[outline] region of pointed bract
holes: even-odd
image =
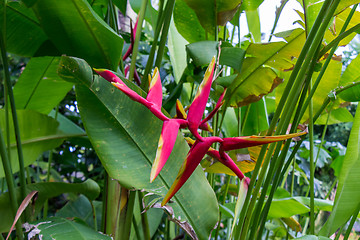
[[[153,182],[154,180],[158,175],[162,169],[171,153],[175,143],[180,125],[176,120],[169,119],[171,120],[168,121],[164,121],[161,133],[158,144],[158,146],[155,159],[152,166],[150,177],[150,182]]]
[[[146,99],[150,102],[154,103],[156,107],[160,110],[161,110],[162,104],[162,86],[160,77],[159,73],[158,68],[155,68],[152,78],[149,85],[149,91]]]
[[[288,139],[306,134],[306,132],[298,132],[300,133],[295,133],[291,134],[274,136],[248,136],[238,137],[226,138],[222,139],[224,140],[221,144],[221,148],[225,151],[250,147],[260,145],[276,142],[281,141]]]
[[[206,71],[203,81],[201,83],[194,99],[190,106],[188,113],[188,118],[187,118],[189,126],[189,129],[196,138],[200,138],[201,139],[200,135],[196,132],[199,126],[207,103],[211,88],[211,86],[213,78],[215,63],[215,56],[214,56]]]
[[[187,117],[187,115],[183,107],[183,106],[179,100],[180,99],[177,99],[176,104],[176,116],[174,117],[181,119],[186,119]]]
[[[224,103],[223,100],[224,97],[226,92],[226,87],[224,91],[225,92],[223,92],[218,100],[218,102],[217,102],[215,107],[209,114],[206,118],[201,121],[200,126],[209,121],[215,114],[223,104]]]
[[[163,206],[168,202],[183,185],[191,175],[194,171],[212,144],[212,143],[222,141],[220,137],[208,137],[203,139],[205,141],[196,140],[196,141],[188,153],[186,158],[179,171],[177,176],[170,189],[164,198],[161,204]]]

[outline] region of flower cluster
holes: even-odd
[[[200,136],[198,129],[211,130],[207,123],[221,106],[225,91],[221,96],[214,109],[203,121],[202,119],[209,96],[213,80],[215,65],[215,58],[214,56],[207,69],[203,80],[198,89],[195,97],[189,108],[187,115],[179,101],[177,103],[177,115],[174,119],[166,116],[161,112],[162,102],[162,88],[161,81],[158,69],[155,68],[152,78],[149,77],[150,84],[148,94],[146,99],[142,97],[125,85],[123,81],[116,75],[109,70],[95,69],[98,74],[111,83],[134,101],[138,102],[146,107],[159,119],[163,122],[162,130],[158,144],[155,160],[153,162],[150,177],[150,182],[154,181],[165,164],[171,153],[173,148],[180,128],[188,128],[196,140],[189,139],[191,147],[184,162],[181,167],[175,180],[162,202],[162,207],[166,204],[184,184],[194,171],[206,153],[217,159],[231,170],[242,180],[245,176],[238,167],[226,152],[226,151],[260,145],[285,140],[303,134],[299,133],[277,136],[250,136],[226,138],[221,138],[216,136],[204,137]],[[218,151],[212,148],[211,145],[216,142],[221,145]],[[245,178],[248,184],[249,179]]]

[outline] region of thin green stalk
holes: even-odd
[[[335,9],[329,9],[333,0],[330,0],[326,0],[321,8],[317,17],[311,29],[296,63],[285,88],[284,93],[281,98],[277,108],[274,114],[273,120],[270,125],[268,133],[272,133],[275,128],[277,122],[284,108],[289,109],[285,104],[285,102],[289,105],[290,101],[286,101],[289,96],[296,96],[295,92],[300,91],[302,83],[301,80],[305,74],[306,68],[301,66],[308,66],[321,40],[332,14]],[[335,2],[340,0],[334,0]]]
[[[268,211],[269,211],[272,200],[279,182],[282,176],[284,176],[286,170],[290,165],[290,164],[295,157],[296,152],[297,152],[301,145],[302,140],[301,142],[300,140],[295,146],[290,156],[288,161],[285,164],[280,174],[280,168],[277,168],[277,172],[275,174],[274,185],[271,189],[270,193],[268,197],[268,201],[266,203],[264,208],[261,213],[261,217],[260,215],[261,220],[259,229],[259,233],[257,239],[261,239],[261,234],[263,231],[267,219]],[[288,145],[287,144],[284,148],[282,155],[285,156],[287,151],[287,147]],[[282,156],[280,156],[281,160]]]
[[[268,41],[269,42],[270,42],[276,27],[281,13],[286,4],[289,0],[282,0],[280,5],[279,8],[276,9],[276,14],[274,23],[271,31],[270,34]]]
[[[340,34],[336,38],[323,48],[324,49],[320,52],[319,57],[323,56],[328,51],[334,46],[339,44],[340,41],[348,36],[353,33],[358,32],[360,28],[360,24],[358,24],[353,27],[345,31]],[[353,9],[357,7],[358,4],[356,4],[354,5]]]
[[[310,234],[314,234],[315,230],[315,226],[314,209],[315,205],[314,204],[314,178],[315,170],[314,149],[314,132],[313,111],[313,102],[311,98],[309,106],[309,123],[308,127],[309,131],[308,136],[309,134],[310,152]]]
[[[159,48],[157,54],[156,60],[155,62],[155,66],[159,68],[161,67],[161,62],[164,54],[167,37],[171,19],[175,3],[175,0],[168,0],[167,4],[166,5],[164,14],[165,14],[164,22],[162,30],[162,32],[159,44]]]
[[[12,210],[14,218],[15,216],[17,211],[18,205],[17,199],[16,197],[14,181],[12,173],[10,167],[10,159],[8,159],[7,151],[3,135],[1,129],[1,125],[0,128],[0,153],[2,161],[4,171],[7,184],[9,193],[10,202],[10,206]],[[22,226],[21,221],[21,217],[16,224],[17,234],[19,239],[23,239]]]
[[[25,199],[26,195],[26,188],[25,171],[23,154],[19,127],[15,103],[10,77],[8,61],[6,53],[5,44],[5,37],[7,36],[4,36],[2,30],[0,30],[0,39],[1,57],[3,64],[4,74],[4,78],[6,82],[6,85],[10,102],[11,109],[13,122],[15,133],[15,137],[17,145],[18,158],[19,162],[19,168],[21,199]],[[24,212],[25,220],[27,220],[27,216],[26,212]]]
[[[290,193],[291,198],[293,195],[294,190],[295,174],[295,166],[296,160],[295,158],[291,158],[293,159],[292,162],[293,163],[292,166],[291,178]]]
[[[94,230],[97,231],[98,231],[97,220],[96,211],[95,207],[93,203],[94,202],[89,199],[89,201],[91,205],[93,216],[94,226]]]
[[[342,225],[337,234],[334,240],[339,240],[340,237],[342,233],[345,226],[346,225]]]
[[[136,191],[130,191],[129,197],[127,203],[126,215],[125,222],[123,226],[124,227],[121,232],[121,238],[119,239],[128,239],[130,238],[130,234],[131,226],[133,215],[134,205],[135,203]]]
[[[226,201],[226,198],[227,196],[230,183],[231,176],[229,176],[228,175],[227,180],[225,187],[225,190],[223,196],[223,198],[221,204],[224,205]],[[222,213],[221,211],[219,215],[219,219],[218,223],[219,222],[218,226],[216,230],[215,237],[216,240],[218,237],[219,232],[222,218]]]
[[[154,34],[154,38],[149,55],[147,64],[146,65],[144,73],[144,77],[146,80],[146,76],[148,76],[153,66],[155,54],[157,46],[158,38],[160,34],[164,20],[165,15],[162,13],[164,12],[163,10],[164,0],[160,0],[158,14],[157,23],[156,21],[156,26]],[[142,81],[141,86],[142,90],[146,88],[146,84],[145,81]]]
[[[316,90],[330,62],[332,57],[336,50],[338,46],[339,41],[334,44],[333,44],[330,52],[318,76],[304,105],[301,111],[301,113],[300,115],[302,116],[306,110],[306,109]],[[344,32],[348,25],[355,11],[358,4],[357,3],[355,7],[355,4],[348,16],[341,30],[340,29],[340,34],[339,36]],[[321,51],[318,56],[320,56],[319,57],[323,55]],[[327,52],[326,50],[325,54]],[[327,49],[328,50],[331,48]]]
[[[142,212],[144,209],[143,202],[142,202],[144,197],[144,193],[140,191],[138,191],[138,198],[140,210],[141,214],[141,218],[142,226],[144,237],[145,240],[150,240],[151,236],[150,237],[150,232],[148,218],[147,213],[146,211]]]
[[[136,221],[135,216],[133,216],[132,221],[133,226],[135,231],[136,238],[139,240],[142,240],[141,235],[140,237],[140,232],[138,228],[137,222]]]
[[[139,45],[141,34],[143,22],[145,17],[145,13],[148,1],[149,0],[142,0],[142,5],[141,3],[140,11],[138,17],[138,22],[136,34],[133,48],[129,76],[129,80],[131,81],[133,80],[135,68],[136,60],[138,52]]]
[[[344,239],[348,239],[353,227],[359,213],[360,209],[360,203],[358,207],[354,212],[354,214],[353,214],[350,222],[347,228],[346,232],[344,236]]]
[[[332,189],[334,189],[336,185],[337,181],[337,179],[335,179],[328,192],[324,199],[328,199],[331,193]]]

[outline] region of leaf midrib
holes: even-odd
[[[119,121],[118,118],[113,115],[112,111],[108,108],[93,90],[91,87],[90,90],[96,97],[101,103],[108,111],[112,116],[114,116],[118,124],[126,133],[133,143],[134,143],[141,153],[145,158],[150,166],[152,165],[150,160],[143,150],[141,148],[137,142],[135,142],[135,141],[131,135],[122,125]],[[176,204],[178,204],[182,210],[187,219],[191,224],[191,225],[194,229],[198,229],[197,228],[196,224],[192,221],[192,219],[183,206],[176,195],[176,194],[172,197],[176,199]],[[171,188],[169,186],[163,177],[161,173],[158,176],[168,190]],[[197,232],[199,231],[194,231]]]

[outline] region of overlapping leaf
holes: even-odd
[[[161,128],[161,121],[152,115],[150,111],[140,104],[133,101],[106,81],[97,77],[92,83],[92,71],[83,61],[72,59],[72,64],[61,64],[60,74],[68,79],[72,76],[82,76],[90,79],[76,78],[85,85],[78,84],[76,88],[80,112],[90,139],[105,168],[111,177],[119,180],[122,185],[129,188],[143,189],[156,194],[164,196],[170,187],[186,155],[188,148],[181,135],[178,135],[173,151],[161,172],[154,182],[150,184],[149,179],[152,161],[154,160]],[[218,210],[215,195],[206,180],[201,168],[197,168],[188,181],[173,199],[175,204],[170,204],[174,211],[175,217],[190,224],[195,231],[199,238],[207,238],[217,220]],[[126,83],[143,97],[145,94],[131,84]],[[76,66],[76,62],[81,64]],[[68,60],[70,58],[62,57]]]
[[[266,44],[251,44],[247,50],[248,57],[244,61],[242,67],[243,71],[236,77],[229,87],[227,96],[225,97],[227,101],[229,101],[231,106],[243,106],[259,100],[264,95],[272,91],[277,85],[281,83],[281,80],[272,68],[283,70],[291,69],[293,65],[292,59],[297,57],[300,51],[305,39],[304,31],[300,29],[295,29],[291,34],[284,38],[287,42],[278,42]]]
[[[63,142],[66,137],[66,135],[58,131],[58,122],[52,118],[34,111],[28,110],[18,110],[17,112],[22,142],[22,146],[24,157],[25,167],[32,163],[38,158],[40,154],[47,150],[53,149],[58,146]],[[11,158],[12,171],[15,173],[19,170],[18,161],[14,131],[11,118],[10,121],[10,128]],[[2,109],[0,112],[0,126],[5,126],[5,111]],[[4,177],[4,172],[1,162],[0,165],[0,177]],[[7,135],[4,133],[5,137]],[[3,130],[6,128],[2,128]]]
[[[64,98],[68,91],[72,88],[73,84],[65,81],[58,76],[57,71],[59,61],[59,57],[40,57],[38,58],[32,58],[27,65],[14,88],[14,95],[17,109],[28,109],[37,111],[41,113],[47,114]]]
[[[32,7],[45,33],[61,53],[86,59],[94,67],[101,67],[115,70],[119,63],[122,51],[123,39],[118,35],[94,12],[89,4],[87,0],[64,0],[60,1],[54,0],[23,0],[25,4]]]

